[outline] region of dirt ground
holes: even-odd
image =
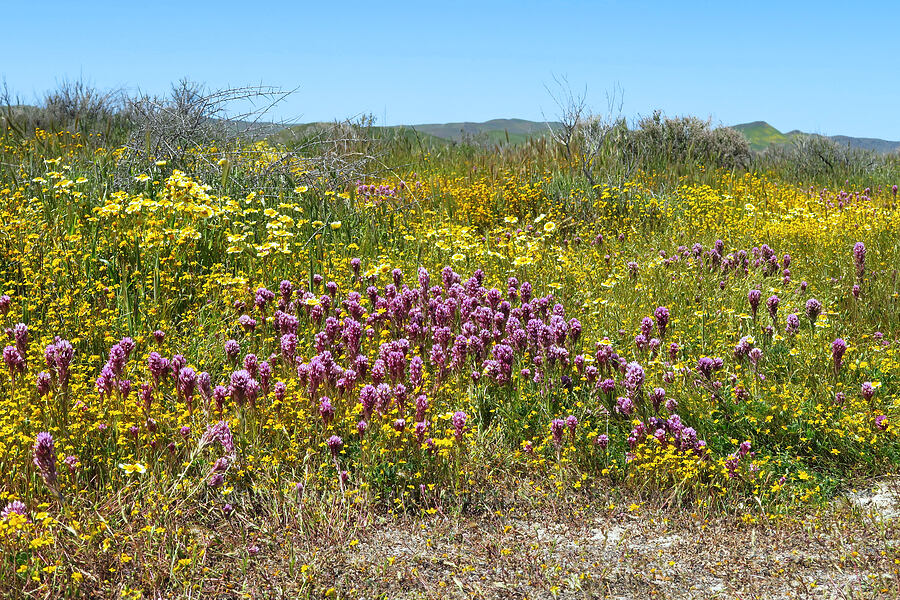
[[[314,597],[416,599],[477,598],[517,599],[566,598],[740,598],[900,598],[900,497],[896,484],[876,483],[871,488],[847,493],[826,508],[803,516],[775,519],[734,516],[704,517],[696,513],[634,505],[616,506],[554,507],[552,503],[530,509],[514,508],[473,516],[435,514],[412,518],[376,518],[365,534],[320,558],[329,567],[316,573],[315,582],[304,591]]]

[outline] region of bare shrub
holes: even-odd
[[[164,97],[143,95],[128,99],[125,109],[132,126],[128,146],[132,153],[169,161],[183,167],[187,154],[204,148],[215,147],[226,148],[239,139],[247,139],[267,130],[260,126],[260,120],[273,106],[287,95],[279,89],[265,86],[249,86],[210,91],[200,84],[185,79],[173,85],[169,95]],[[252,108],[234,115],[230,111],[234,105],[248,105]]]
[[[89,84],[82,79],[72,81],[66,79],[54,90],[46,94],[43,103],[46,118],[52,123],[77,126],[78,123],[94,124],[111,119],[119,112],[122,104],[122,93],[118,90],[102,91]]]
[[[553,77],[558,90],[553,91],[545,85],[546,90],[556,104],[558,109],[557,117],[558,125],[554,127],[548,123],[548,129],[551,136],[564,150],[567,159],[572,160],[575,149],[575,144],[578,132],[583,126],[587,111],[586,98],[586,90],[579,93],[574,93],[566,77]]]
[[[120,90],[100,90],[82,79],[76,80],[65,80],[53,90],[47,92],[36,106],[29,105],[19,98],[13,97],[5,83],[0,98],[0,104],[3,108],[2,124],[22,137],[33,134],[36,129],[52,131],[68,130],[85,132],[103,132],[108,134],[113,128],[124,124],[121,110],[124,103],[124,96]]]
[[[183,80],[173,86],[169,95],[164,97],[144,95],[128,100],[126,110],[132,126],[127,145],[131,162],[164,161],[205,181],[220,180],[247,190],[270,186],[276,181],[282,184],[302,183],[336,189],[371,175],[378,165],[379,143],[372,135],[373,118],[369,116],[326,124],[315,124],[292,129],[289,123],[265,121],[271,109],[293,92],[265,86],[250,86],[211,91],[196,83]],[[275,136],[278,142],[256,146],[256,142],[265,142]],[[240,171],[241,177],[228,177]]]
[[[555,78],[557,91],[547,90],[559,109],[557,115],[558,123],[555,127],[548,124],[551,135],[570,167],[581,175],[591,187],[599,191],[598,182],[615,187],[628,180],[638,169],[665,174],[674,180],[686,173],[700,173],[698,166],[733,169],[747,169],[751,159],[749,143],[740,132],[726,127],[713,128],[710,121],[694,117],[666,118],[660,110],[640,120],[632,130],[621,114],[623,92],[618,88],[607,94],[607,110],[601,114],[593,113],[587,105],[584,92],[574,93],[566,80]]]
[[[850,147],[820,135],[797,135],[792,137],[790,143],[770,146],[762,153],[757,161],[760,167],[780,171],[782,175],[797,181],[814,181],[831,182],[840,186],[847,180],[857,180],[869,177],[883,169],[891,170],[891,156],[881,155],[873,151]]]
[[[555,79],[558,89],[556,93],[548,91],[559,109],[557,116],[559,124],[555,127],[548,125],[551,136],[564,151],[566,160],[580,171],[593,189],[597,186],[595,173],[598,166],[606,166],[608,176],[611,171],[611,159],[623,142],[628,130],[625,120],[621,117],[622,101],[622,90],[617,88],[607,94],[607,111],[603,113],[594,113],[586,105],[586,92],[574,93],[565,78]]]

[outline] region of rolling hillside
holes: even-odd
[[[741,132],[749,141],[752,150],[761,151],[766,149],[769,145],[788,142],[790,138],[772,126],[762,120],[750,123],[735,125],[731,127]]]
[[[521,144],[534,137],[540,137],[548,133],[548,127],[555,127],[559,124],[528,121],[521,119],[496,119],[484,122],[468,122],[390,126],[373,126],[368,130],[375,138],[391,138],[396,136],[430,147],[438,147],[463,141],[487,144],[512,145]],[[301,142],[333,127],[334,123],[307,123],[287,127],[270,137],[279,142]]]
[[[468,138],[484,136],[490,140],[498,142],[521,143],[530,138],[544,136],[548,131],[548,123],[531,121],[520,119],[494,119],[484,122],[464,122],[440,124],[423,124],[409,126],[417,131],[427,133],[440,138],[458,141],[464,138]],[[549,125],[550,127],[557,126],[556,122]]]
[[[817,135],[795,130],[783,133],[765,121],[757,121],[748,123],[733,125],[732,128],[737,130],[744,134],[750,142],[751,150],[762,151],[772,145],[786,143],[796,136]],[[841,135],[824,136],[839,144],[847,145],[851,147],[874,151],[880,153],[888,153],[900,150],[900,141],[891,141],[875,138],[863,138]]]

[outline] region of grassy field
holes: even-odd
[[[588,140],[564,148],[547,137],[505,148],[421,143],[407,136],[365,136],[352,127],[337,137],[196,144],[167,154],[147,138],[77,128],[30,131],[5,127],[0,142],[0,324],[6,331],[0,389],[0,590],[5,597],[621,597],[803,596],[886,597],[897,592],[898,536],[891,520],[873,519],[847,500],[848,491],[895,472],[900,458],[900,246],[895,163],[887,162],[839,180],[792,180],[789,169],[757,160],[743,167],[701,162],[672,143],[634,164],[610,147],[588,154]]]

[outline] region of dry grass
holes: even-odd
[[[892,598],[900,596],[900,526],[886,515],[900,506],[893,491],[881,485],[877,493],[852,493],[815,512],[774,518],[754,512],[729,514],[693,508],[664,507],[647,502],[634,502],[613,490],[596,490],[563,497],[548,495],[536,502],[517,492],[472,512],[439,507],[417,513],[395,513],[360,504],[346,505],[308,498],[296,505],[271,498],[240,498],[229,518],[201,508],[174,518],[167,531],[190,530],[197,546],[187,549],[195,559],[182,574],[171,574],[163,551],[155,567],[136,530],[123,537],[136,546],[116,550],[134,554],[143,564],[143,584],[136,589],[126,567],[95,553],[79,566],[86,576],[79,591],[86,597],[123,597],[129,590],[119,579],[151,598],[422,598]]]

